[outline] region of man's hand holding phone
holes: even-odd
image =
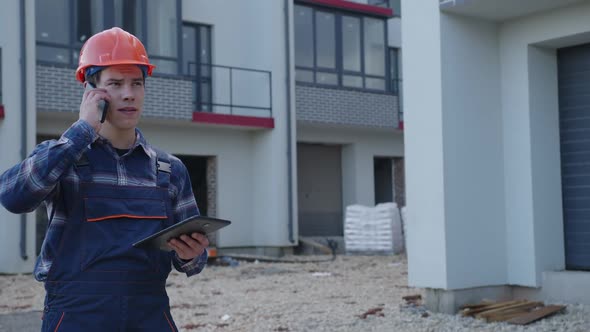
[[[80,107],[79,119],[81,119],[89,123],[94,128],[97,133],[99,132],[107,112],[110,100],[110,96],[108,94],[106,89],[96,88],[89,82],[85,82],[86,86]]]

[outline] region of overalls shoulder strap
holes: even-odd
[[[158,149],[154,149],[157,153],[156,163],[157,177],[157,186],[163,188],[168,188],[170,182],[170,178],[172,169],[172,165],[168,154]]]
[[[172,165],[168,154],[156,148],[157,155],[156,159],[157,181],[157,186],[163,188],[168,188],[170,182],[170,178],[172,167]],[[89,165],[89,160],[86,154],[87,153],[83,153],[79,159],[79,160],[75,162],[75,167],[79,174],[81,181],[86,182],[91,182],[91,171]]]
[[[91,176],[91,171],[89,165],[89,160],[87,155],[85,151],[81,156],[75,163],[75,167],[78,172],[81,181],[84,182],[91,182],[92,177]]]

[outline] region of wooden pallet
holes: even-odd
[[[475,304],[469,304],[461,307],[460,314],[464,316],[468,316],[485,320],[488,322],[507,322],[512,324],[525,325],[563,310],[566,307],[562,305],[550,305],[546,306],[541,302],[522,300],[511,300],[513,301],[495,302],[488,301]]]

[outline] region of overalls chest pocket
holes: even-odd
[[[160,269],[160,263],[165,253],[156,249],[149,250],[135,248],[131,245],[138,240],[155,233],[165,228],[167,224],[167,217],[165,200],[159,198],[99,197],[88,197],[84,198],[85,205],[85,219],[82,226],[81,249],[81,271],[158,273]]]

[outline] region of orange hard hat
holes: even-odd
[[[76,79],[81,82],[84,82],[86,69],[95,66],[107,66],[127,64],[133,64],[147,67],[147,73],[150,77],[155,66],[149,63],[148,56],[144,46],[138,38],[122,29],[117,27],[110,28],[112,29],[105,30],[90,37],[85,43],[80,51],[79,64],[76,73]]]

